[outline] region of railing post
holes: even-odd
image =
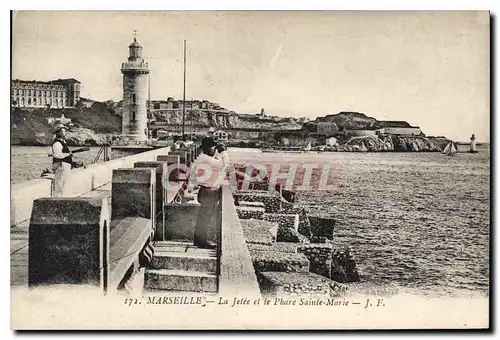
[[[28,279],[28,285],[32,286],[52,284],[85,284],[98,286],[105,291],[107,286],[109,263],[109,213],[107,199],[93,198],[75,197],[77,198],[41,198],[34,201],[29,230]]]

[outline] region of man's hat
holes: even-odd
[[[67,127],[63,124],[61,123],[58,123],[54,126],[53,131],[54,135],[56,133],[62,129],[66,129],[67,131]]]

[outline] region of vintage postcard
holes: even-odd
[[[11,328],[17,330],[68,329],[176,330],[193,329],[490,329],[490,162],[490,12],[480,11],[12,11],[10,255]]]

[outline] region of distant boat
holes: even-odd
[[[442,153],[448,156],[452,156],[454,155],[458,152],[456,148],[454,143],[453,142],[449,142],[445,148]]]
[[[311,143],[310,141],[308,144],[304,149],[304,151],[311,151],[312,148]]]
[[[359,150],[362,152],[367,152],[368,150],[368,149],[364,143],[362,142]]]

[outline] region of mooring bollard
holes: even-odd
[[[112,195],[111,206],[111,220],[122,219],[128,217],[143,217],[151,220],[152,226],[156,226],[156,218],[155,214],[156,210],[156,170],[151,168],[128,168],[124,169],[117,169],[113,170],[112,179],[112,186],[111,191]]]
[[[170,153],[169,155],[178,155],[179,157],[179,161],[180,163],[185,165],[185,166],[189,167],[191,163],[188,157],[187,151],[185,150],[178,150]]]
[[[107,200],[100,198],[91,198],[78,197],[74,198],[41,198],[34,201],[29,230],[29,249],[28,286],[56,284],[85,284],[98,286],[106,291],[109,266],[109,210]]]
[[[166,200],[167,194],[167,187],[163,181],[167,173],[167,163],[160,161],[143,161],[141,162],[137,162],[134,164],[134,168],[154,168],[156,171],[156,177],[155,181],[156,191],[156,215],[157,217],[161,214],[163,214],[163,204]],[[162,220],[161,218],[157,219],[157,222]]]
[[[173,170],[166,170],[169,171],[168,176],[168,181],[175,182],[179,182],[180,160],[180,156],[178,155],[174,155],[171,154],[167,155],[161,155],[157,156],[157,161],[166,162],[167,168],[167,169],[171,168]]]

